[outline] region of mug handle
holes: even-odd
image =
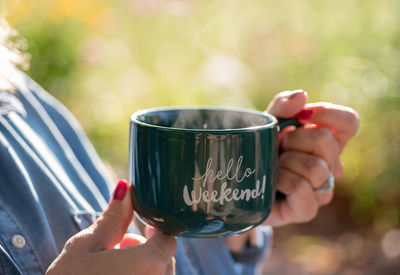
[[[304,126],[301,122],[296,119],[292,118],[277,118],[279,127],[279,131],[281,131],[285,128],[289,126],[301,127]],[[279,202],[284,200],[286,197],[287,196],[283,193],[279,191],[276,191],[275,200],[275,202]]]

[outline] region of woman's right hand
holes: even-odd
[[[144,243],[120,249],[114,249],[114,246],[122,242],[126,244],[127,242],[125,234],[128,226],[132,220],[133,210],[129,194],[129,187],[126,182],[120,181],[115,191],[109,206],[103,213],[101,217],[94,222],[90,227],[78,233],[69,239],[60,255],[55,259],[46,272],[47,275],[82,274],[111,274],[115,275],[120,274],[174,274],[174,260],[173,256],[177,246],[175,238],[164,234],[160,232],[153,232],[152,236]]]

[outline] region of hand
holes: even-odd
[[[111,274],[115,275],[120,274],[174,274],[174,261],[173,256],[176,249],[176,241],[173,236],[168,236],[162,233],[153,231],[152,235],[144,244],[139,244],[137,240],[131,238],[125,235],[128,226],[132,219],[133,211],[129,194],[129,188],[126,182],[120,181],[108,208],[104,211],[102,215],[93,225],[70,238],[65,245],[64,249],[47,270],[46,274],[50,275],[55,274],[59,275],[68,274]],[[117,244],[121,244],[121,249],[113,249]],[[126,246],[130,244],[138,244],[137,246]]]
[[[282,153],[279,160],[279,166],[277,174],[277,189],[286,195],[285,200],[275,203],[270,215],[264,224],[275,226],[311,221],[317,214],[319,207],[329,203],[333,197],[333,190],[322,194],[315,191],[317,188],[321,187],[328,178],[329,174],[333,173],[335,179],[339,179],[343,172],[343,166],[340,160],[340,155],[349,139],[356,133],[359,122],[358,114],[350,108],[327,103],[306,104],[307,100],[307,94],[301,90],[293,92],[286,92],[278,94],[268,107],[267,111],[276,117],[287,118],[294,116],[302,122],[305,126],[289,132],[284,131],[280,134]]]

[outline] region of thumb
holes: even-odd
[[[162,258],[162,260],[167,262],[173,256],[175,252],[177,247],[177,243],[175,238],[171,235],[167,235],[157,230],[155,230],[144,245],[151,248],[152,249],[159,252],[158,255],[154,255],[154,256],[158,256]]]
[[[175,274],[175,260],[173,257],[176,251],[177,247],[177,241],[173,236],[167,235],[157,230],[151,230],[150,236],[146,243],[142,246],[146,247],[149,254],[149,258],[153,264],[152,271],[158,270],[158,272],[154,272],[154,274]]]
[[[173,256],[175,252],[177,247],[177,243],[175,238],[171,235],[167,235],[163,233],[157,229],[153,227],[146,226],[145,231],[145,235],[148,239],[146,243],[146,245],[153,246],[157,249],[163,250],[167,258],[169,258]]]
[[[307,101],[308,97],[306,92],[302,90],[296,90],[292,91],[288,91],[282,92],[276,95],[267,108],[267,112],[279,118],[287,118],[292,117],[303,109]]]
[[[89,246],[91,250],[96,251],[113,248],[116,244],[120,242],[124,235],[132,219],[133,211],[131,200],[129,194],[130,188],[126,181],[121,180],[118,183],[108,207],[103,213],[99,219],[89,228],[92,232],[89,242]]]

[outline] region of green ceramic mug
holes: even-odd
[[[186,237],[209,237],[228,236],[247,231],[260,224],[268,217],[275,199],[276,170],[278,158],[278,131],[288,125],[299,125],[296,120],[285,120],[282,125],[270,114],[246,109],[219,107],[173,107],[171,108],[160,108],[138,111],[131,116],[130,125],[130,180],[133,184],[132,193],[133,206],[137,217],[146,223],[157,228],[166,233]]]

